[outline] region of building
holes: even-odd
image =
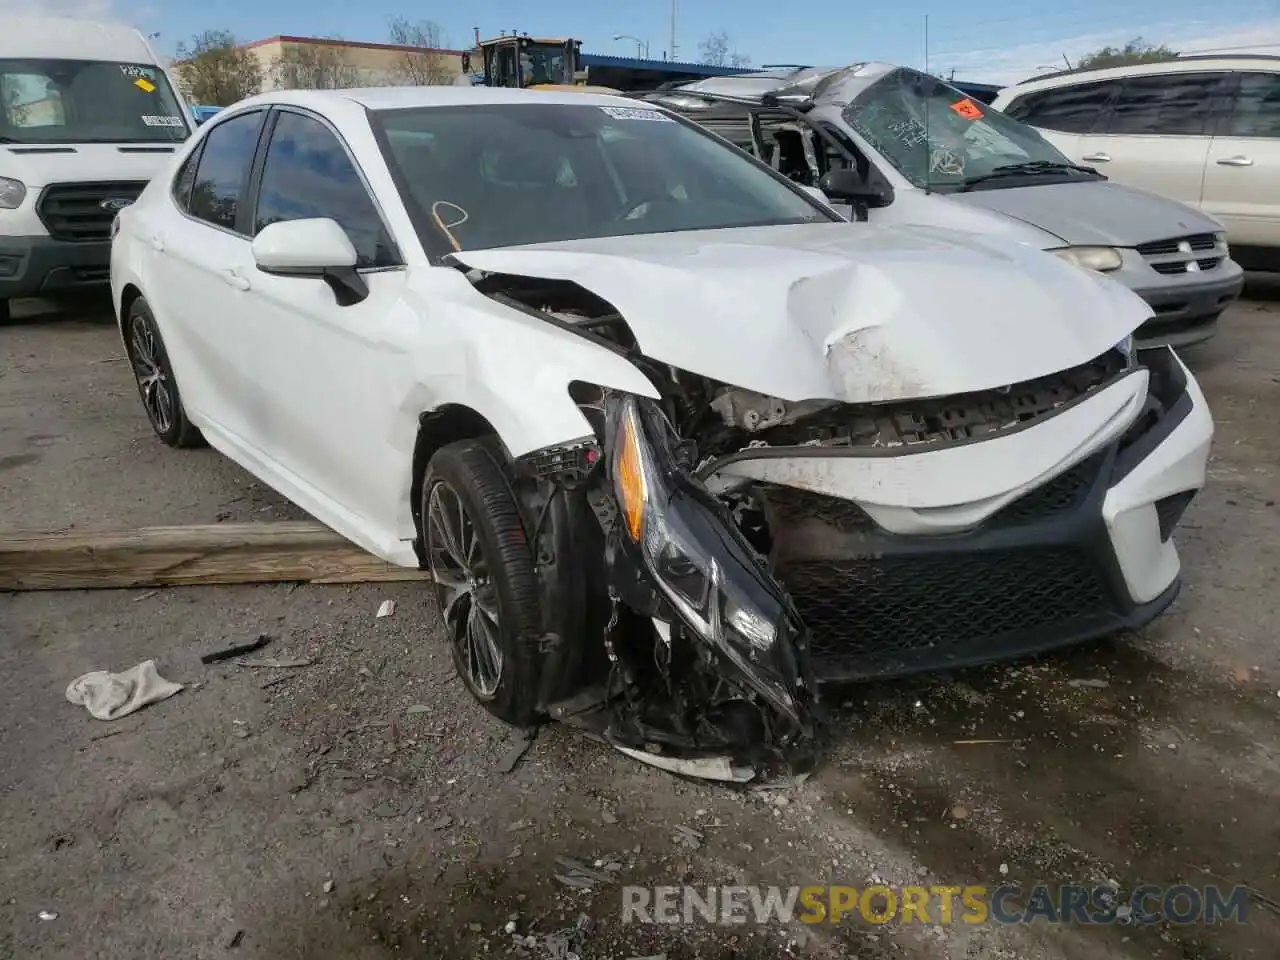
[[[275,36],[246,44],[244,48],[253,54],[262,69],[263,90],[302,86],[351,87],[366,86],[471,83],[462,69],[464,50],[434,49],[378,43],[289,36]],[[298,81],[318,74],[333,82],[307,83]]]

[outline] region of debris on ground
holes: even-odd
[[[59,914],[55,911],[41,909],[38,913],[39,919],[43,921],[50,921],[58,919]]]
[[[395,612],[396,604],[394,600],[385,600],[380,604],[375,617],[379,619],[393,616]]]
[[[555,859],[557,871],[554,878],[563,885],[583,889],[592,889],[596,883],[613,883],[614,877],[609,873],[595,868],[572,858],[560,856]]]
[[[672,841],[678,845],[684,846],[695,850],[701,847],[704,840],[704,835],[700,832],[684,825],[675,825],[675,832],[672,836]]]
[[[1110,686],[1109,681],[1102,679],[1073,679],[1068,682],[1068,686],[1075,688],[1106,688]]]
[[[257,651],[271,642],[272,638],[269,634],[261,634],[249,643],[241,644],[205,654],[200,657],[201,662],[206,665],[239,657]]]
[[[237,665],[248,668],[275,669],[288,669],[312,666],[316,662],[310,658],[288,659],[265,658],[256,660],[236,660]]]
[[[76,678],[66,687],[65,696],[70,703],[84,706],[94,718],[106,721],[115,720],[130,714],[148,705],[168,698],[184,689],[183,685],[163,679],[158,672],[154,660],[147,660],[124,672],[93,671]]]
[[[525,729],[512,731],[511,744],[506,754],[497,762],[497,770],[502,773],[509,773],[513,771],[520,760],[528,750],[536,736],[536,728]]]

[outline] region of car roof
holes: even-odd
[[[1153,75],[1211,70],[1274,70],[1280,73],[1280,56],[1235,54],[1231,55],[1186,56],[1172,60],[1088,70],[1062,71],[1022,81],[1001,91],[1001,100],[1029,92],[1139,75]]]
[[[281,104],[298,106],[322,112],[344,112],[353,104],[375,111],[445,106],[478,106],[532,103],[631,107],[646,106],[626,97],[575,90],[531,90],[469,86],[417,86],[413,87],[383,87],[330,90],[281,90],[257,95],[240,102],[237,106]]]

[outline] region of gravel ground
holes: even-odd
[[[503,773],[513,734],[473,704],[455,678],[428,599],[419,585],[339,587],[276,586],[0,595],[0,666],[6,704],[0,762],[0,957],[529,958],[725,957],[996,958],[1274,958],[1280,905],[1280,837],[1273,810],[1280,779],[1280,661],[1274,640],[1280,492],[1280,288],[1258,284],[1225,318],[1216,340],[1187,352],[1219,422],[1210,485],[1189,511],[1179,537],[1188,584],[1173,609],[1144,633],[1042,660],[836,692],[839,725],[829,760],[808,782],[787,791],[751,794],[677,780],[558,727],[543,729],[516,768]],[[299,513],[214,452],[163,449],[147,428],[110,319],[85,309],[37,314],[0,332],[0,529],[86,529],[295,517]],[[934,884],[1068,882],[1249,884],[1247,923],[1217,926],[871,925],[860,922],[813,928],[622,925],[620,884],[877,882]],[[185,691],[111,725],[64,701],[65,684],[88,669],[122,669],[149,657]],[[274,638],[262,655],[315,661],[293,670],[200,664],[200,654],[265,634]],[[601,879],[568,887],[560,857],[590,865]],[[394,617],[374,619],[382,599],[398,601]]]

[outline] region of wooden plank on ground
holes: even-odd
[[[0,534],[0,590],[50,590],[285,582],[341,583],[384,582],[427,579],[423,571],[386,564],[317,521],[299,521],[142,528],[134,531]]]

